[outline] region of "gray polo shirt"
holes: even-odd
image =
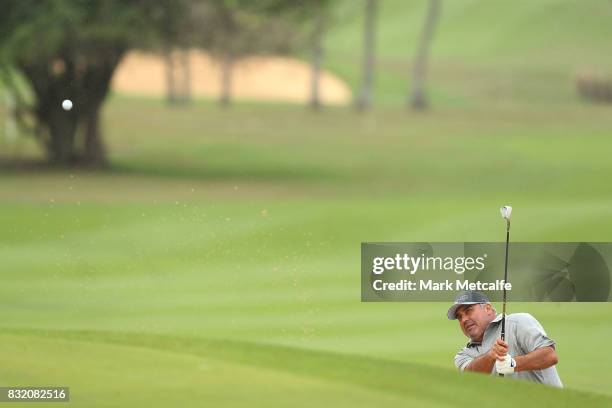
[[[555,342],[547,336],[542,326],[534,317],[527,313],[518,313],[506,315],[506,341],[509,345],[509,354],[514,357],[527,354],[539,348],[550,346],[555,347]],[[502,315],[498,314],[484,332],[482,343],[470,342],[455,355],[455,364],[461,371],[476,358],[488,352],[492,347],[497,339],[501,337],[501,323]],[[554,366],[542,370],[524,371],[517,372],[505,376],[517,379],[523,379],[558,387],[564,387]],[[495,365],[491,374],[496,374]]]

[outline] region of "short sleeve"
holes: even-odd
[[[555,348],[555,341],[548,337],[542,326],[534,317],[526,313],[521,315],[521,318],[516,320],[516,337],[521,348],[525,354],[529,353],[540,348],[549,346]]]
[[[467,353],[465,348],[464,348],[457,353],[454,360],[456,366],[460,371],[464,371],[467,366],[475,359]]]

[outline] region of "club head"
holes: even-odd
[[[511,216],[512,211],[512,207],[510,206],[504,206],[500,208],[500,210],[501,214],[504,219],[509,221]]]

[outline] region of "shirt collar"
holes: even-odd
[[[503,314],[497,314],[495,318],[490,322],[492,323],[496,323],[501,321],[503,317]]]
[[[489,328],[491,324],[495,323],[499,323],[502,319],[503,318],[503,314],[497,314],[495,318],[491,321],[490,325],[485,330],[485,335],[486,333],[486,332]],[[469,341],[466,346],[468,348],[481,346],[482,343],[481,342],[477,342]],[[484,335],[483,333],[483,337],[484,339]]]

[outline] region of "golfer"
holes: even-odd
[[[558,387],[563,387],[555,366],[558,360],[554,341],[547,336],[542,326],[534,317],[527,313],[510,314],[506,316],[506,341],[500,340],[502,314],[498,315],[486,296],[476,291],[467,291],[458,295],[454,304],[449,309],[447,314],[448,320],[458,320],[463,333],[471,339],[467,345],[455,355],[455,365],[462,371],[471,371],[495,374],[503,374],[508,377],[527,380]]]

